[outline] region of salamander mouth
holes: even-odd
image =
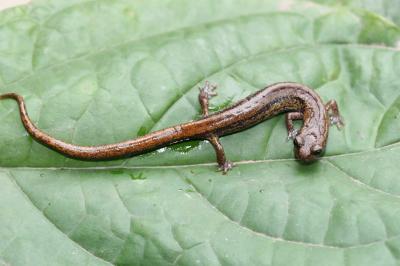
[[[295,158],[299,161],[305,164],[309,164],[314,162],[318,160],[320,157],[321,156],[310,153],[302,153],[300,148],[296,147],[294,149]]]

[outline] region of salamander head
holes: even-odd
[[[304,134],[300,133],[293,139],[294,145],[294,153],[296,158],[302,162],[306,163],[310,163],[320,158],[324,151],[325,147],[325,143],[324,138],[316,136],[316,134],[312,133]]]

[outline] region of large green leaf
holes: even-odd
[[[84,265],[88,264],[151,265],[398,265],[400,260],[400,200],[399,169],[396,164],[400,157],[399,134],[400,90],[400,52],[394,48],[400,39],[399,28],[368,12],[314,6],[311,10],[300,5],[289,12],[284,4],[277,1],[81,1],[41,0],[30,6],[5,11],[0,17],[0,92],[15,91],[25,96],[30,114],[39,127],[60,139],[84,145],[117,142],[174,124],[198,118],[197,87],[208,80],[219,85],[219,95],[211,101],[213,109],[219,109],[271,83],[282,81],[296,81],[315,88],[324,100],[337,99],[346,123],[344,130],[331,129],[326,156],[315,164],[304,166],[293,160],[292,144],[287,142],[283,119],[279,116],[248,130],[222,139],[227,154],[237,165],[226,177],[217,172],[213,150],[207,142],[191,142],[169,147],[153,153],[124,160],[92,163],[67,159],[33,141],[20,124],[16,104],[11,101],[0,102],[0,161],[0,264],[23,265]]]
[[[394,22],[398,25],[400,25],[400,1],[396,0],[338,0],[311,0],[317,3],[323,4],[334,5],[342,5],[357,8],[363,8],[379,14],[385,17]]]

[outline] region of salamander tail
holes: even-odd
[[[18,94],[14,93],[6,93],[4,94],[0,94],[0,100],[7,99],[13,99],[17,101],[19,103],[24,102],[23,97]]]

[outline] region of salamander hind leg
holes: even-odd
[[[207,116],[209,113],[209,99],[217,95],[217,94],[215,91],[217,87],[216,85],[212,85],[207,81],[206,80],[204,87],[199,87],[200,92],[198,98],[199,96],[199,102],[201,106],[203,116]]]
[[[328,113],[330,120],[330,124],[332,125],[336,125],[339,130],[343,127],[344,127],[344,123],[343,119],[340,114],[338,106],[335,100],[329,100],[325,106],[326,112]]]
[[[294,120],[302,120],[303,118],[303,113],[299,112],[290,112],[292,113],[287,113],[285,117],[287,130],[288,131],[288,135],[287,139],[293,139],[297,136],[298,132],[297,128],[296,130],[293,123]]]
[[[233,163],[227,160],[225,154],[223,147],[218,137],[214,135],[213,135],[209,137],[208,140],[212,145],[215,150],[217,159],[217,162],[219,166],[219,170],[220,170],[225,174],[233,167]]]

